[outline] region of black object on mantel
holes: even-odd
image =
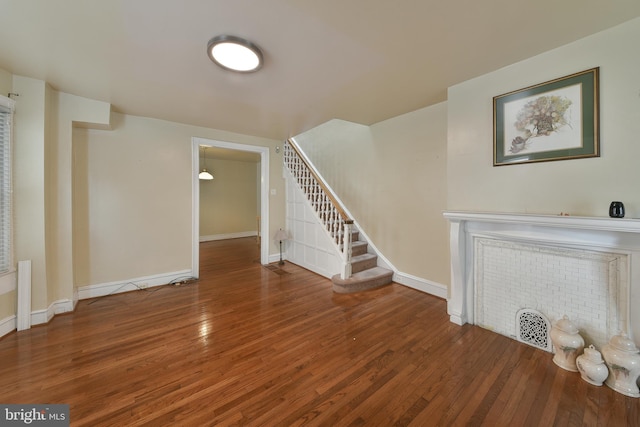
[[[609,216],[613,218],[622,218],[625,216],[625,212],[624,205],[621,201],[613,201],[610,205],[609,212]]]

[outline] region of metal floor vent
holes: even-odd
[[[549,320],[543,314],[536,310],[532,309],[521,309],[516,314],[516,326],[517,340],[535,347],[539,348],[548,352],[552,352],[552,343],[549,335],[551,327]]]

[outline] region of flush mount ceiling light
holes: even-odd
[[[226,69],[239,72],[254,72],[261,68],[263,61],[262,53],[256,45],[247,40],[238,37],[227,35],[221,35],[215,37],[208,42],[207,53],[211,60],[218,65]]]

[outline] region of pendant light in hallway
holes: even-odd
[[[202,180],[212,180],[214,179],[213,175],[209,172],[207,171],[206,166],[206,151],[207,147],[205,145],[203,148],[203,155],[204,161],[203,159],[204,166],[199,174],[199,179]]]

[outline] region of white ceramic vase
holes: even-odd
[[[555,353],[553,358],[553,362],[560,367],[566,370],[574,372],[578,372],[576,361],[577,356],[582,353],[584,346],[584,340],[579,334],[578,328],[565,316],[554,324],[550,334]]]
[[[602,386],[603,382],[607,379],[609,372],[600,352],[592,345],[584,349],[584,353],[576,358],[576,364],[583,380],[595,386]]]
[[[612,337],[609,343],[603,347],[602,354],[609,369],[610,374],[606,381],[606,385],[618,392],[631,397],[640,397],[640,391],[637,382],[640,375],[640,352],[633,341],[628,338],[625,333]]]

